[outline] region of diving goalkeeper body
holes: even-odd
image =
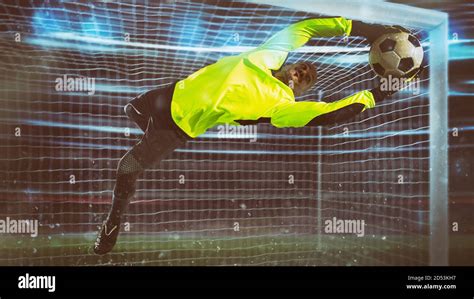
[[[218,124],[231,124],[235,125],[268,122],[277,128],[327,125],[347,121],[366,109],[373,108],[376,104],[390,94],[379,89],[363,90],[341,100],[332,103],[310,101],[296,102],[294,97],[302,94],[315,84],[317,79],[316,66],[307,62],[285,65],[287,53],[302,46],[313,37],[328,37],[348,35],[362,36],[371,42],[384,33],[400,32],[403,28],[368,24],[339,17],[309,19],[296,23],[277,33],[259,47],[239,55],[225,57],[201,69],[184,79],[164,88],[151,90],[137,97],[125,106],[125,114],[144,131],[144,136],[121,159],[118,165],[111,209],[100,230],[93,249],[96,254],[107,254],[115,245],[120,228],[121,217],[134,194],[136,181],[139,175],[192,138],[197,137]]]

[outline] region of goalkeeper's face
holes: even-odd
[[[281,70],[275,76],[292,88],[295,96],[301,95],[307,91],[316,83],[317,77],[316,67],[312,64],[307,62],[303,62],[299,63],[293,64],[283,66]]]

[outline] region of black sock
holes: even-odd
[[[114,195],[111,209],[108,215],[108,219],[113,223],[119,223],[123,214],[128,206],[130,199],[131,198],[121,198]]]

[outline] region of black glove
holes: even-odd
[[[386,98],[390,96],[399,91],[400,90],[381,90],[380,87],[380,82],[379,85],[371,90],[369,91],[373,94],[375,102],[378,103],[382,101]],[[417,80],[426,69],[427,68],[427,64],[425,59],[424,59],[421,65],[418,69],[414,71],[406,77],[402,79],[405,79],[407,83],[408,82],[415,80]]]
[[[427,61],[426,54],[423,58],[423,60],[419,68],[410,72],[404,77],[407,81],[408,82],[418,79],[421,75],[423,73],[424,73],[427,68]]]
[[[380,88],[380,85],[378,85],[378,86],[370,90],[374,97],[375,103],[379,103],[383,101],[383,100],[397,92],[398,91],[392,90],[383,90],[383,92]]]
[[[360,103],[354,103],[347,106],[341,108],[335,111],[320,115],[312,119],[306,126],[313,126],[330,125],[343,123],[349,121],[357,115],[364,109],[365,105]]]
[[[370,24],[359,21],[352,21],[352,27],[351,36],[362,36],[366,38],[369,42],[371,44],[379,37],[384,34],[390,33],[394,33],[405,32],[411,34],[411,32],[405,28],[397,25],[393,26],[382,25],[376,24]]]

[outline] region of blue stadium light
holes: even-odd
[[[139,134],[143,132],[138,129],[131,128],[125,127],[100,126],[92,125],[83,125],[67,123],[50,121],[34,120],[29,119],[24,121],[28,124],[39,126],[57,127],[62,128],[66,128],[84,130],[100,132],[117,133],[124,133],[127,129],[132,134]]]

